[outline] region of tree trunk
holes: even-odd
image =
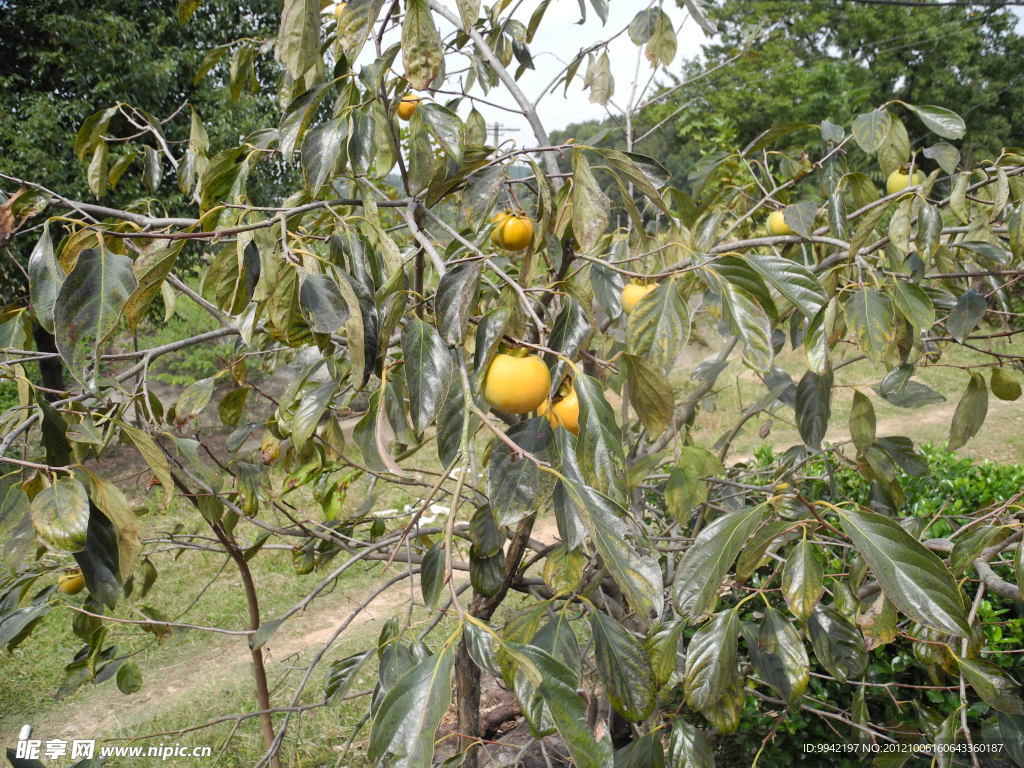
[[[463,637],[458,650],[455,663],[458,729],[460,736],[460,750],[465,752],[462,768],[478,768],[478,758],[476,749],[480,736],[480,670],[470,657]],[[469,610],[470,615],[488,621],[505,598],[514,579],[525,554],[535,520],[535,515],[531,515],[520,522],[509,544],[505,562],[505,577],[501,587],[495,595],[488,597],[474,593]]]

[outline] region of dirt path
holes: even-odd
[[[251,684],[249,673],[251,658],[245,639],[213,635],[202,646],[165,655],[173,658],[157,659],[143,664],[144,686],[138,693],[128,696],[121,694],[111,681],[90,688],[70,702],[59,702],[45,715],[32,718],[35,738],[81,738],[86,735],[104,737],[138,735],[137,726],[165,713],[182,708],[183,702],[202,699],[207,696],[222,698],[231,690],[246,690]],[[265,645],[269,675],[273,678],[280,676],[279,665],[300,666],[329,640],[339,625],[371,592],[370,584],[337,593],[317,601],[303,614],[288,621]],[[365,631],[368,625],[380,624],[408,605],[409,583],[404,580],[378,596],[353,621],[337,641],[340,645],[353,635]],[[536,523],[533,538],[549,544],[558,537],[554,518],[543,518]],[[16,740],[20,724],[11,723],[0,732],[0,743],[9,744]],[[418,579],[414,579],[414,593],[419,600]]]

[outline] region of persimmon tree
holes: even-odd
[[[198,75],[228,70],[228,88],[251,88],[254,60],[272,54],[280,66],[281,121],[228,147],[210,147],[200,113],[185,110],[168,120],[116,103],[84,120],[76,146],[96,198],[126,169],[117,157],[139,157],[152,197],[121,211],[5,175],[0,239],[34,237],[25,303],[6,308],[0,324],[0,376],[16,383],[20,402],[0,415],[8,575],[0,605],[0,645],[17,646],[48,611],[65,606],[84,647],[67,666],[70,684],[114,677],[128,693],[142,685],[142,671],[112,645],[111,629],[160,635],[174,628],[235,635],[251,649],[255,711],[266,750],[258,765],[284,763],[289,728],[304,710],[347,695],[358,672],[376,659],[379,675],[366,720],[371,763],[430,766],[442,717],[455,708],[442,750],[472,767],[485,747],[480,678],[501,680],[534,737],[576,765],[712,765],[719,738],[758,716],[762,751],[777,733],[820,721],[840,735],[883,747],[903,741],[909,727],[940,765],[950,765],[951,747],[992,737],[1020,745],[1023,707],[1013,676],[994,660],[983,611],[1020,600],[1019,494],[966,516],[906,517],[901,479],[928,471],[910,436],[881,433],[872,403],[928,409],[943,397],[918,379],[934,365],[961,370],[963,391],[950,423],[949,449],[963,447],[984,425],[989,395],[1014,401],[1020,394],[1014,286],[1024,272],[1024,156],[1014,149],[964,168],[954,143],[964,136],[964,120],[944,107],[888,102],[844,125],[783,123],[731,152],[706,156],[680,190],[656,160],[636,152],[635,113],[686,88],[613,83],[607,45],[623,32],[657,68],[676,58],[676,28],[657,2],[641,9],[627,27],[582,47],[539,97],[528,98],[518,83],[549,2],[525,18],[513,3],[354,0],[324,15],[317,0],[285,0],[277,41],[239,40],[211,50]],[[205,533],[171,535],[170,546],[207,548],[231,558],[249,608],[234,627],[203,627],[159,613],[160,579],[124,492],[102,475],[102,454],[116,442],[133,445],[153,476],[152,494],[190,504]],[[315,654],[290,697],[270,694],[263,646],[357,564],[381,562],[381,580]],[[548,141],[542,96],[579,86],[619,115],[626,151]],[[377,595],[415,578],[427,622],[399,612],[370,649],[329,665],[323,700],[307,703],[332,646]],[[317,584],[281,615],[265,616],[249,563],[284,546]],[[229,341],[233,359],[165,402],[149,386],[154,363],[190,347]],[[216,330],[147,347],[145,327],[184,294],[217,320]],[[737,457],[734,440],[762,415],[795,425],[801,442],[761,462]],[[363,480],[402,487],[421,501],[387,521],[345,500],[347,487]],[[756,383],[760,393],[713,442],[699,425],[735,376]],[[479,105],[485,102],[524,116],[535,136],[524,144],[490,145]],[[276,200],[252,200],[246,186],[257,174],[297,166],[305,183]],[[315,359],[276,397],[251,380],[252,369],[286,363],[306,349]],[[693,329],[722,343],[692,369],[676,365]],[[830,475],[855,471],[870,490],[867,506],[841,498]],[[53,575],[73,564],[84,573],[86,599],[58,596]],[[68,383],[63,391],[35,383],[29,369],[42,361],[61,361]],[[832,424],[831,401],[837,388],[854,388],[849,424]],[[162,212],[159,194],[173,186],[191,201],[192,213]],[[556,544],[533,537],[538,515],[557,520]],[[201,288],[180,270],[188,251],[201,262]],[[57,351],[32,348],[33,326],[53,334]],[[450,510],[439,525],[421,519],[436,502]],[[803,137],[802,152],[774,150],[775,141]],[[867,361],[876,383],[845,377]],[[213,403],[228,441],[214,446]],[[878,672],[873,661],[895,653],[904,661]],[[591,0],[587,13],[606,15],[605,0]]]

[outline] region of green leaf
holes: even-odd
[[[313,434],[337,389],[339,385],[331,378],[305,393],[295,408],[291,423],[291,439],[297,450],[301,451],[309,439]]]
[[[97,199],[102,197],[106,189],[108,178],[108,146],[106,142],[101,140],[96,145],[91,159],[87,169],[87,183],[90,190]]]
[[[717,613],[694,633],[687,648],[683,685],[686,702],[691,708],[699,710],[717,703],[738,673],[736,664],[737,644],[740,622],[736,608]]]
[[[679,643],[686,625],[685,621],[671,621],[657,626],[650,632],[645,644],[645,648],[650,659],[652,668],[654,672],[656,684],[659,688],[667,683],[676,671],[679,661],[683,658],[679,648]]]
[[[593,334],[593,329],[586,312],[580,302],[571,297],[566,297],[561,310],[553,322],[547,345],[554,353],[545,353],[544,360],[551,370],[551,387],[550,394],[553,398],[558,392],[569,366],[564,358],[575,359],[589,342]]]
[[[75,151],[79,160],[84,160],[85,155],[95,150],[96,146],[103,142],[103,136],[108,134],[109,125],[114,116],[118,114],[119,106],[114,106],[96,112],[89,116],[82,124],[77,133]]]
[[[785,564],[782,575],[782,593],[790,610],[797,618],[806,621],[819,601],[824,588],[824,572],[815,554],[815,546],[805,538],[795,546]]]
[[[987,312],[988,307],[984,296],[973,290],[967,290],[958,297],[956,307],[947,318],[946,323],[947,330],[958,342],[963,343],[974,330]]]
[[[487,215],[498,200],[502,186],[508,177],[508,170],[504,164],[488,166],[470,175],[461,197],[461,210],[463,219],[474,231],[478,231],[487,221]]]
[[[883,355],[895,340],[894,314],[891,300],[884,294],[874,289],[866,288],[858,291],[843,305],[847,325],[857,338],[858,343],[867,356],[876,364],[880,363]]]
[[[604,566],[627,598],[629,605],[634,612],[645,616],[650,609],[660,616],[663,589],[662,573],[653,549],[642,529],[630,518],[626,510],[611,499],[585,484],[575,463],[575,455],[572,434],[560,428],[557,435],[565,480],[560,484],[602,559]]]
[[[307,188],[312,196],[316,196],[327,181],[342,169],[338,167],[343,163],[342,155],[349,133],[349,124],[347,114],[318,125],[307,132],[301,146],[300,157]]]
[[[594,247],[607,228],[609,221],[610,201],[594,176],[589,163],[580,149],[574,147],[572,155],[573,182],[571,190],[573,233],[581,251],[588,252]]]
[[[682,717],[677,717],[673,725],[669,741],[667,765],[671,768],[715,768],[714,752],[709,742],[700,730],[686,722]]]
[[[762,519],[762,511],[758,508],[740,510],[716,518],[701,531],[692,545],[683,556],[676,569],[673,585],[673,602],[680,614],[695,620],[713,610],[721,583],[746,540]]]
[[[901,389],[887,390],[882,386],[883,382],[878,385],[873,385],[873,389],[888,402],[902,408],[915,408],[945,402],[946,398],[923,383],[911,380],[906,382]]]
[[[120,692],[126,695],[133,694],[141,689],[143,680],[141,671],[136,663],[131,661],[126,661],[118,668],[116,676],[116,684]]]
[[[458,376],[454,376],[446,398],[436,417],[436,435],[438,455],[443,465],[447,467],[454,461],[460,448],[462,435],[464,400],[462,386]],[[476,423],[476,416],[470,415],[470,424],[471,430]]]
[[[478,19],[480,11],[481,0],[457,0],[457,4],[463,25],[466,28],[472,27]]]
[[[579,403],[579,437],[577,443],[577,458],[582,475],[587,484],[620,503],[625,499],[625,458],[622,441],[622,433],[615,419],[614,411],[604,395],[603,387],[599,380],[581,372],[577,374],[573,384]]]
[[[577,768],[605,768],[612,764],[612,748],[610,736],[605,729],[600,739],[596,739],[593,731],[587,724],[587,714],[586,701],[577,693],[578,677],[564,664],[542,649],[531,646],[506,643],[505,647],[515,652],[520,662],[520,669],[528,667],[531,682],[543,699],[549,713]]]
[[[474,309],[482,267],[482,262],[471,263],[458,265],[442,276],[437,289],[434,304],[437,317],[437,324],[441,331],[442,338],[450,345],[461,345],[467,330],[470,316]]]
[[[637,303],[627,321],[626,349],[631,354],[645,358],[653,368],[666,377],[673,367],[678,355],[687,342],[690,332],[690,321],[689,310],[675,280],[670,280],[663,283]]]
[[[325,698],[328,703],[344,699],[360,671],[367,660],[374,655],[374,648],[366,651],[332,662],[329,668],[325,684]]]
[[[988,407],[988,392],[983,376],[978,371],[970,371],[970,380],[964,393],[958,403],[951,422],[949,438],[947,446],[949,450],[956,450],[964,445],[979,432],[985,421]]]
[[[932,259],[941,243],[942,222],[941,215],[936,207],[924,201],[919,207],[918,216],[918,224],[916,236],[916,246],[922,259]],[[905,285],[901,281],[900,285]]]
[[[653,204],[668,216],[670,211],[659,190],[668,184],[671,178],[669,172],[655,159],[638,153],[626,152],[604,147],[595,147],[591,150],[601,157],[610,171],[626,179]]]
[[[398,679],[383,698],[372,721],[367,752],[368,761],[382,765],[411,768],[431,768],[437,729],[451,702],[452,673],[454,658],[453,648],[449,645],[436,655],[426,657]]]
[[[833,385],[833,376],[830,370],[821,376],[809,370],[802,377],[796,388],[795,412],[799,431],[804,443],[810,447],[818,449],[826,433],[831,413],[831,401]]]
[[[153,437],[139,429],[122,423],[120,427],[122,432],[135,446],[155,477],[164,488],[164,505],[169,504],[175,491],[174,483],[167,458],[155,441]]]
[[[737,561],[735,572],[737,582],[743,582],[750,578],[764,560],[767,553],[790,526],[791,524],[783,519],[769,522],[754,531],[746,543]]]
[[[868,154],[873,154],[879,150],[889,133],[892,122],[892,117],[884,107],[857,116],[852,122],[852,134],[854,139],[863,151]]]
[[[214,392],[215,380],[212,376],[195,382],[184,389],[179,397],[175,406],[175,418],[180,423],[184,423],[198,415],[209,403]]]
[[[65,278],[64,270],[56,258],[47,222],[44,226],[42,234],[31,252],[27,266],[29,277],[29,285],[30,299],[37,322],[43,329],[52,334],[54,330],[54,310],[60,288]]]
[[[630,631],[616,621],[606,617],[599,611],[595,610],[590,613],[597,670],[609,700],[618,713],[631,722],[641,722],[652,712],[655,702],[655,685],[653,671],[643,647]]]
[[[320,62],[319,36],[320,30],[320,0],[284,0],[280,27],[275,47],[276,56],[294,80],[300,80],[307,70]]]
[[[898,617],[895,608],[882,592],[880,591],[869,607],[857,617],[857,624],[860,628],[865,638],[865,649],[869,651],[891,642],[896,638]]]
[[[927,332],[935,322],[935,312],[932,300],[924,290],[916,284],[904,281],[898,281],[895,286],[892,297],[897,309],[917,332]]]
[[[628,29],[628,34],[631,41],[637,46],[641,46],[649,41],[653,36],[658,19],[659,9],[655,8],[650,8],[641,11],[636,14],[630,23]]]
[[[144,160],[143,183],[145,187],[151,194],[155,194],[159,186],[163,174],[162,161],[160,154],[152,147],[146,145],[144,148]]]
[[[557,594],[566,594],[576,592],[582,586],[583,572],[588,560],[585,554],[579,550],[570,550],[561,544],[549,554],[544,563],[543,577],[546,584]]]
[[[1000,712],[1012,715],[1024,715],[1024,704],[1019,693],[1019,686],[1012,680],[994,663],[979,659],[968,659],[957,656],[956,661],[963,676],[981,698],[990,706]]]
[[[285,110],[278,128],[279,138],[279,147],[283,156],[288,159],[302,140],[310,124],[316,116],[322,102],[329,92],[325,84],[320,84],[302,93],[291,102]]]
[[[1024,546],[1018,545],[1013,554],[1013,568],[1018,586],[1018,589],[1021,596],[1021,600],[1024,601]]]
[[[505,442],[499,441],[494,444],[488,463],[487,493],[492,507],[497,512],[499,526],[514,525],[523,518],[540,510],[549,504],[555,478],[549,473],[541,470],[531,461],[514,454]],[[542,461],[550,460],[552,451],[552,431],[546,418],[540,417],[522,421],[508,429],[506,436],[522,450],[532,454]]]
[[[475,336],[474,355],[474,366],[479,384],[481,384],[492,361],[499,348],[511,317],[511,311],[506,307],[499,307],[485,314],[478,323]]]
[[[837,513],[843,530],[868,565],[886,596],[903,614],[919,623],[957,635],[969,634],[970,628],[963,602],[962,594],[953,577],[941,560],[892,519],[861,509],[839,509]]]
[[[912,209],[914,197],[908,196],[898,202],[888,225],[888,234],[891,244],[903,254],[908,254],[913,248],[911,241],[911,227]]]
[[[16,609],[0,618],[0,647],[6,646],[10,652],[24,639],[25,639],[49,611],[51,606],[45,603],[41,603]]]
[[[655,66],[659,63],[666,67],[671,63],[677,52],[678,42],[671,18],[665,11],[658,9],[657,14],[657,22],[654,34],[645,51],[646,58]]]
[[[443,541],[438,541],[424,554],[421,567],[421,589],[425,605],[429,608],[435,608],[445,583],[445,577],[446,555]]]
[[[402,348],[405,361],[404,366],[410,401],[410,409],[413,425],[417,433],[421,434],[437,415],[450,387],[454,371],[454,365],[447,346],[436,329],[413,314],[402,333]]]
[[[453,162],[461,164],[463,157],[464,129],[463,123],[455,113],[448,109],[432,102],[425,102],[420,105],[415,114],[422,120],[428,132]]]
[[[867,657],[860,634],[854,626],[833,608],[819,604],[815,608],[807,624],[811,642],[816,658],[831,675],[841,682],[862,675],[867,663]]]
[[[806,689],[809,679],[809,661],[803,641],[796,629],[777,609],[767,607],[756,636],[751,633],[747,636],[747,645],[755,668],[759,676],[788,702],[793,702],[800,698]]]
[[[745,259],[746,263],[756,271],[808,318],[814,317],[824,306],[828,299],[812,273],[800,263],[793,260],[771,254],[749,254]]]
[[[135,329],[157,294],[163,289],[165,280],[173,268],[186,242],[180,239],[176,241],[157,239],[152,241],[134,261],[132,269],[137,281],[137,286],[127,300],[124,307],[126,321],[130,328]]]
[[[54,323],[57,348],[75,377],[84,383],[86,376],[86,369],[90,362],[98,362],[101,346],[116,328],[123,307],[137,285],[130,258],[102,248],[84,250],[79,255],[75,266],[61,285],[54,310]]]
[[[90,515],[90,507],[87,492],[84,486],[73,477],[60,477],[50,486],[43,489],[32,499],[29,510],[30,519],[37,535],[52,548],[75,553],[85,548]]]
[[[874,409],[869,398],[855,388],[849,420],[850,432],[855,446],[860,453],[865,453],[874,442],[876,434],[876,421]]]
[[[418,90],[426,89],[443,70],[443,61],[441,41],[426,0],[408,0],[402,31],[401,46],[405,70],[404,75],[412,88]]]
[[[957,114],[945,108],[931,105],[921,106],[905,104],[906,107],[917,115],[929,130],[945,139],[961,139],[967,130],[964,120]]]
[[[626,353],[623,357],[628,384],[630,400],[650,438],[654,439],[660,436],[672,421],[674,414],[674,394],[666,377],[654,368],[642,357]]]
[[[946,174],[953,175],[960,161],[960,151],[955,147],[945,142],[937,142],[937,143],[924,149],[922,154],[927,158],[935,160]]]
[[[418,117],[418,113],[414,113],[409,125],[407,144],[407,160],[410,192],[420,193],[427,189],[434,174],[438,159],[435,155],[425,124],[422,119]]]
[[[300,278],[299,295],[299,304],[303,317],[314,332],[324,334],[331,334],[337,332],[349,318],[349,311],[337,281],[329,275],[303,273]]]
[[[370,396],[366,412],[353,429],[353,440],[359,448],[365,463],[370,469],[402,474],[401,468],[391,456],[388,447],[394,439],[394,430],[388,418],[386,409],[381,401],[385,389],[381,388],[374,391]]]
[[[384,0],[348,0],[337,24],[336,33],[338,44],[341,50],[350,62],[355,62],[359,54],[366,42],[384,4]]]
[[[804,202],[786,206],[783,211],[784,221],[792,230],[802,237],[809,239],[812,235],[814,227],[814,221],[817,215],[817,206],[811,202]]]
[[[719,276],[715,275],[714,280],[716,289],[721,299],[723,316],[732,333],[743,342],[743,362],[756,371],[767,371],[771,366],[774,355],[771,340],[771,323],[766,313],[749,293]]]
[[[909,135],[903,122],[897,116],[892,116],[888,131],[881,145],[876,152],[876,157],[883,174],[887,176],[909,162],[911,149]]]
[[[611,70],[610,59],[606,50],[599,56],[591,52],[588,58],[588,66],[584,81],[584,89],[590,89],[589,99],[591,103],[600,104],[607,104],[614,92],[615,84]]]
[[[250,388],[246,386],[234,388],[223,396],[219,404],[218,409],[218,414],[221,421],[225,426],[237,426],[241,418],[249,394]]]

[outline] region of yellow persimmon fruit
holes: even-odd
[[[492,237],[502,248],[512,251],[517,251],[525,249],[532,243],[534,228],[532,220],[526,215],[506,214],[503,219],[496,223],[495,228],[497,234],[492,233]]]
[[[924,182],[925,178],[924,174],[919,170],[914,172],[912,180],[907,168],[901,167],[891,173],[887,178],[886,187],[887,194],[891,195],[902,191],[909,186],[917,186]]]
[[[515,356],[511,354],[498,353],[488,368],[484,384],[484,398],[494,409],[511,414],[523,414],[537,409],[546,399],[551,386],[551,377],[547,366],[538,355]]]
[[[786,223],[783,211],[777,210],[771,213],[768,218],[768,229],[770,234],[774,236],[789,235],[795,234],[791,227]]]
[[[406,94],[402,98],[397,107],[397,114],[400,119],[404,121],[410,120],[420,103],[420,99],[416,97]]]
[[[631,313],[639,301],[657,288],[657,283],[648,284],[630,283],[623,287],[621,298],[623,311],[627,314]]]
[[[546,416],[552,428],[563,427],[575,435],[579,435],[579,414],[580,410],[578,398],[574,388],[570,388],[569,392],[559,400],[553,401],[549,409],[546,399],[538,408],[538,413]]]
[[[513,215],[507,212],[501,212],[493,216],[491,220],[493,225],[490,235],[492,243],[499,247],[504,247],[502,236],[503,223]]]
[[[78,568],[60,575],[57,584],[59,591],[68,595],[74,595],[79,593],[85,588],[85,581],[83,573]]]

